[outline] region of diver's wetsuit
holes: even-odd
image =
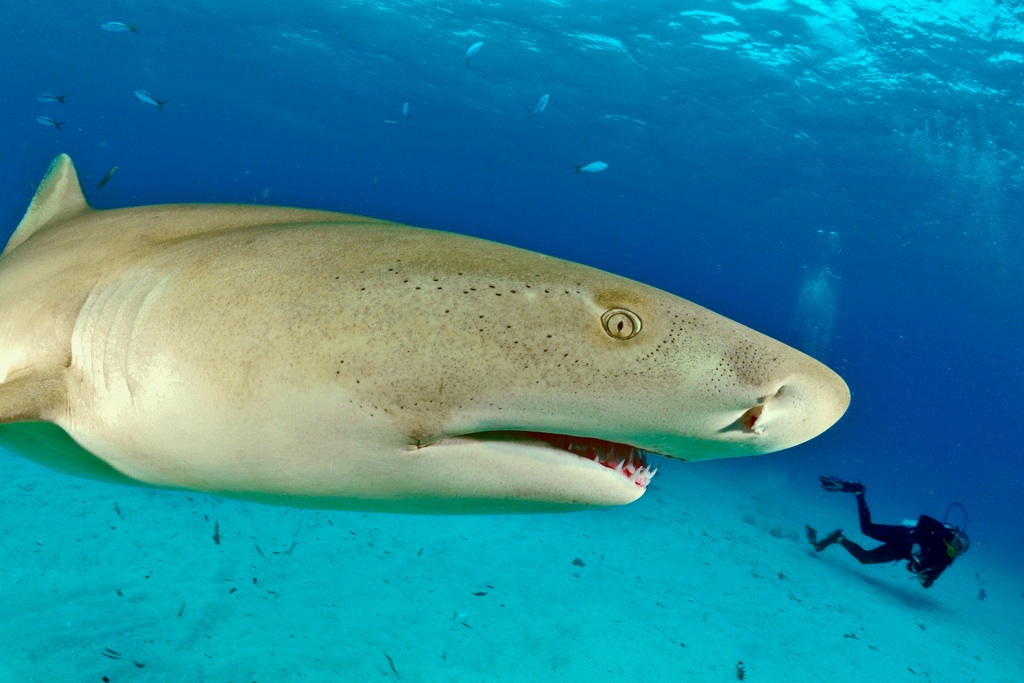
[[[861,532],[870,538],[883,542],[884,545],[868,550],[844,537],[840,543],[853,557],[863,564],[869,564],[889,562],[899,560],[912,560],[911,550],[914,543],[913,537],[913,529],[902,525],[888,525],[874,524],[871,520],[870,512],[863,493],[857,493],[856,495]]]
[[[853,557],[863,564],[871,564],[902,560],[908,560],[908,570],[916,574],[924,588],[930,587],[938,577],[953,561],[948,551],[947,537],[948,529],[939,521],[924,514],[920,517],[915,527],[876,524],[872,522],[863,490],[856,493],[861,532],[868,537],[883,542],[882,546],[869,550],[843,537],[838,541]],[[915,554],[915,545],[919,548]]]

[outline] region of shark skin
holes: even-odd
[[[0,448],[64,472],[114,483],[196,490],[265,503],[314,508],[431,513],[537,512],[625,504],[640,498],[653,475],[652,454],[686,460],[756,455],[793,447],[825,431],[845,413],[851,394],[842,379],[819,362],[774,340],[667,292],[585,266],[480,239],[341,213],[248,205],[160,205],[97,211],[87,205],[69,156],[56,158],[0,259]]]

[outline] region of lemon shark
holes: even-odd
[[[438,513],[529,512],[624,504],[640,498],[653,476],[652,454],[691,460],[763,454],[800,444],[830,427],[847,409],[850,391],[839,376],[815,360],[775,340],[669,293],[596,269],[485,240],[341,213],[249,205],[160,205],[107,210],[89,208],[68,155],[56,158],[0,258],[0,447],[58,470],[105,481],[195,490],[267,503],[316,508]]]

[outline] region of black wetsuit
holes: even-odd
[[[947,538],[950,533],[949,529],[939,521],[926,515],[920,517],[915,527],[900,525],[884,525],[872,523],[869,510],[863,493],[857,493],[857,501],[861,532],[868,537],[883,542],[882,546],[868,550],[844,537],[839,543],[862,564],[871,564],[902,560],[908,560],[908,570],[916,574],[925,588],[930,587],[938,577],[952,562]],[[915,544],[919,549],[915,554]]]

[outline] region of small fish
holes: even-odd
[[[54,120],[50,117],[46,116],[41,116],[36,118],[37,122],[43,125],[53,127],[60,131],[65,123]]]
[[[544,94],[538,101],[534,108],[530,112],[530,119],[535,115],[539,114],[545,110],[548,104],[549,100],[549,94]]]
[[[133,33],[138,33],[138,25],[130,25],[126,23],[118,21],[111,21],[101,24],[100,28],[106,31],[115,32],[122,32],[129,31]]]
[[[574,166],[576,173],[584,172],[593,173],[604,171],[610,166],[607,163],[601,161],[597,161],[582,165]]]
[[[470,63],[470,59],[478,53],[484,44],[484,41],[479,41],[470,46],[466,52],[465,58],[467,67],[468,67]]]
[[[166,103],[166,101],[162,101],[156,98],[151,92],[144,90],[136,90],[134,92],[135,96],[143,102],[157,107],[160,111]]]
[[[66,95],[56,95],[49,93],[42,93],[44,94],[37,95],[36,99],[41,102],[58,102],[62,104],[65,104]]]
[[[119,166],[115,165],[109,170],[103,178],[98,185],[96,189],[98,190],[104,187],[119,169]]]
[[[409,119],[410,115],[409,103],[404,101],[402,108],[402,118],[406,120]],[[383,123],[394,124],[399,124],[401,120],[396,120],[386,119]]]

